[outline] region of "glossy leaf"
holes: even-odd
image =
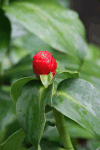
[[[19,130],[9,137],[1,146],[1,150],[12,150],[10,149],[15,150],[19,150],[21,147],[21,145],[26,135],[25,134],[21,128],[20,130]]]
[[[21,126],[27,135],[28,140],[35,146],[35,148],[39,149],[39,143],[44,129],[45,123],[46,121],[44,112],[45,108],[49,101],[51,104],[52,96],[52,90],[53,86],[52,84],[47,88],[45,88],[39,80],[34,80],[29,82],[22,88],[22,90],[21,95],[19,97],[17,103],[16,109],[18,117],[19,122]]]
[[[21,24],[31,32],[35,34],[51,46],[56,49],[60,51],[71,55],[80,58],[78,59],[83,59],[87,50],[87,46],[85,42],[82,37],[83,36],[84,38],[84,29],[83,25],[78,18],[78,14],[75,12],[69,9],[66,10],[64,7],[62,7],[54,2],[48,2],[41,0],[43,1],[23,2],[25,3],[21,2],[20,3],[16,2],[4,8],[5,11],[14,17],[18,19]],[[26,19],[27,17],[27,21]]]
[[[52,80],[52,73],[51,72],[47,75],[40,75],[40,77],[41,81],[46,88],[49,86]]]
[[[24,85],[28,82],[32,80],[39,80],[37,78],[33,77],[25,77],[27,78],[22,78],[18,80],[14,83],[12,84],[11,89],[11,93],[12,99],[16,102],[18,98],[21,94],[21,90]]]
[[[100,104],[100,92],[91,84],[86,81],[85,81],[81,79],[66,79],[68,80],[63,80],[58,86],[57,91],[58,91],[53,98],[52,105],[59,111],[66,116],[70,118],[78,123],[85,128],[91,133],[98,139],[100,139],[100,118],[99,114],[100,114],[99,108]]]

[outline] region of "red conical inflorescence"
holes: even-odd
[[[56,61],[50,52],[46,51],[39,51],[33,58],[33,64],[32,62],[33,66],[33,70],[36,76],[40,79],[40,75],[46,75],[50,73],[51,72],[53,76],[54,77],[56,73],[57,63]]]

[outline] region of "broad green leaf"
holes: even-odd
[[[46,88],[49,86],[52,80],[52,73],[51,72],[47,75],[40,75],[40,77],[41,81]]]
[[[56,49],[67,54],[69,54],[82,60],[84,57],[87,50],[87,46],[85,40],[83,39],[84,35],[84,29],[83,25],[79,19],[78,18],[78,14],[75,12],[67,8],[62,7],[54,2],[48,2],[41,0],[43,1],[23,2],[17,2],[13,3],[6,7],[4,7],[4,10],[11,15],[16,18],[17,18],[20,23],[27,29],[31,32],[33,33],[43,40],[51,46]]]
[[[28,140],[38,149],[39,144],[44,128],[46,120],[45,117],[45,107],[48,103],[49,101],[51,104],[52,98],[52,94],[53,84],[52,84],[47,88],[45,88],[39,80],[35,80],[28,82],[22,89],[21,95],[19,97],[17,101],[16,112],[17,110],[18,119],[21,126],[27,135]]]
[[[18,80],[14,83],[12,84],[11,89],[11,95],[12,99],[16,102],[18,98],[21,94],[21,90],[24,85],[28,82],[32,80],[39,80],[37,78],[33,77],[24,77],[26,78],[22,78]]]
[[[15,108],[15,104],[11,98],[9,93],[4,91],[0,89],[0,143],[1,143],[4,137],[7,125],[13,121],[15,119],[16,115]]]
[[[52,101],[52,105],[59,111],[66,116],[77,122],[79,124],[91,133],[94,134],[92,135],[98,139],[100,139],[100,114],[100,108],[99,110],[100,102],[100,92],[91,84],[86,81],[85,81],[81,79],[66,79],[68,80],[63,80],[58,86],[57,91],[58,91],[54,96]]]
[[[19,130],[12,135],[2,144],[1,145],[1,150],[20,150],[21,146],[22,143],[26,135],[25,134],[23,130],[21,129]]]

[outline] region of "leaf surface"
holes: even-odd
[[[25,134],[23,130],[21,129],[19,130],[10,136],[1,146],[1,150],[19,150],[21,147],[21,145],[26,135]]]
[[[22,90],[21,95],[19,97],[17,101],[16,110],[18,117],[19,122],[21,126],[27,135],[28,140],[38,149],[39,148],[39,144],[44,128],[46,120],[45,117],[45,107],[48,103],[49,101],[51,104],[52,98],[52,92],[53,84],[52,84],[47,88],[45,88],[39,80],[34,80],[29,82],[22,88]]]
[[[78,14],[75,12],[67,8],[67,9],[54,2],[50,1],[48,2],[41,0],[43,1],[25,2],[17,2],[13,3],[8,6],[4,8],[5,11],[14,17],[17,18],[20,23],[28,30],[36,35],[47,43],[52,47],[62,52],[66,53],[75,57],[77,57],[82,60],[84,57],[87,50],[87,46],[85,40],[83,39],[84,35],[84,28],[81,22],[78,18]]]
[[[54,95],[53,99],[52,104],[56,109],[66,116],[70,118],[78,123],[86,129],[91,133],[98,139],[100,139],[100,114],[100,108],[99,110],[100,104],[100,92],[91,84],[86,81],[85,81],[81,79],[66,79],[68,80],[63,80],[58,86],[57,90],[58,92]]]

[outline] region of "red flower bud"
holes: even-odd
[[[33,70],[35,74],[37,77],[38,78],[40,79],[40,75],[46,75],[50,73],[51,72],[53,76],[54,77],[56,73],[57,64],[56,61],[50,52],[46,51],[39,51],[33,58]]]

